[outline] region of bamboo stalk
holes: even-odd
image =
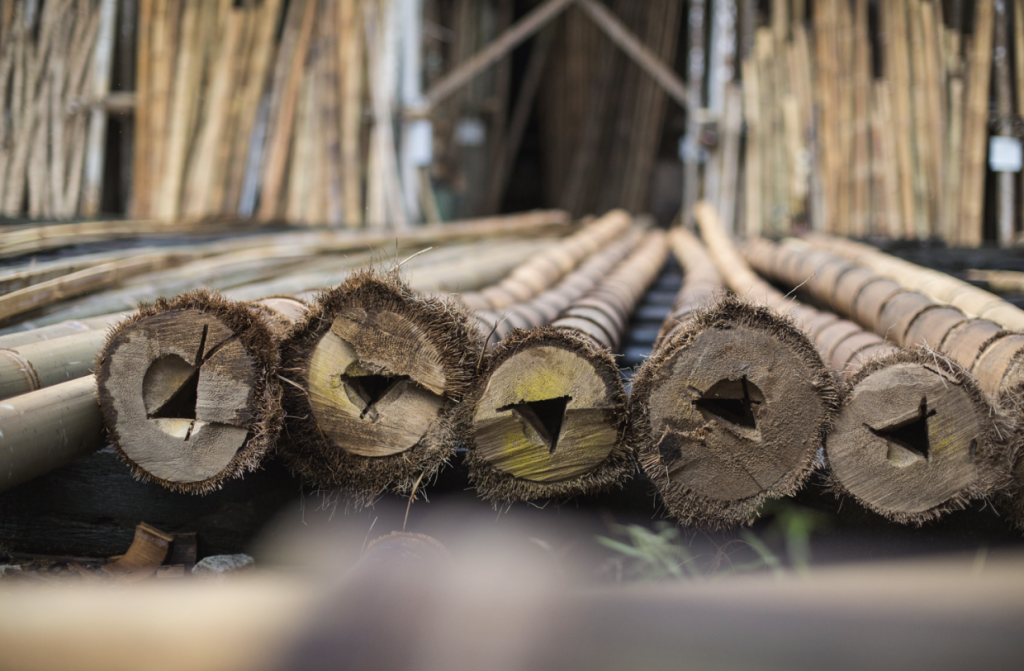
[[[96,401],[95,378],[90,375],[8,400],[0,406],[0,423],[4,426],[0,437],[0,491],[5,491],[17,485],[102,448],[105,443],[102,431],[102,421]]]
[[[973,48],[969,66],[967,95],[964,113],[963,161],[961,166],[960,187],[960,213],[958,243],[963,246],[976,247],[981,245],[983,238],[983,229],[984,179],[986,172],[988,106],[993,45],[994,23],[994,0],[980,0],[976,5],[975,28],[973,38]]]
[[[81,212],[87,216],[95,216],[99,211],[101,206],[103,167],[105,155],[107,112],[102,108],[96,108],[91,111],[85,160],[82,202]],[[101,0],[100,9],[100,25],[95,49],[93,54],[92,93],[95,99],[102,99],[110,92],[117,5],[117,0]]]
[[[867,507],[900,523],[920,524],[962,506],[966,500],[985,497],[1007,483],[1017,440],[1010,421],[985,395],[986,383],[983,378],[975,380],[966,369],[927,350],[896,351],[879,342],[879,334],[904,347],[924,344],[923,338],[963,323],[962,313],[935,310],[922,313],[906,301],[917,294],[900,293],[896,284],[821,252],[806,255],[796,245],[779,246],[760,240],[748,247],[747,258],[767,276],[788,285],[812,268],[821,273],[803,286],[819,299],[826,295],[836,311],[879,333],[868,335],[855,324],[830,316],[812,329],[818,347],[837,368],[846,360],[856,362],[858,370],[846,373],[848,395],[825,447],[834,482]],[[927,313],[913,337],[903,338],[904,325]],[[803,324],[814,324],[816,311],[801,307]]]
[[[212,42],[216,3],[202,3],[198,0],[184,0],[185,4],[182,17],[182,36],[181,47],[178,52],[173,87],[166,161],[157,174],[162,177],[162,183],[157,193],[156,216],[165,219],[174,219],[180,214],[188,154],[192,143],[194,130],[198,123],[200,90],[203,79],[204,53]]]
[[[280,53],[288,58],[288,67],[282,86],[280,105],[268,144],[264,166],[258,218],[265,220],[273,219],[279,211],[289,150],[292,144],[292,140],[295,112],[316,14],[316,0],[304,0],[291,5],[302,21],[296,27],[295,47],[290,51],[282,48]]]
[[[815,247],[843,257],[874,272],[899,282],[912,291],[919,291],[942,303],[946,303],[964,311],[968,316],[992,320],[1007,329],[1024,330],[1024,312],[998,296],[941,272],[927,269],[884,253],[868,245],[831,238],[812,236],[806,241]]]
[[[470,477],[479,495],[491,501],[506,503],[523,500],[561,498],[606,489],[621,481],[628,471],[633,449],[621,439],[626,398],[610,351],[621,337],[627,316],[662,266],[668,249],[662,231],[647,232],[640,244],[592,290],[570,304],[548,328],[516,331],[502,341],[483,365],[479,379],[465,399],[461,411]]]

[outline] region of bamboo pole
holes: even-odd
[[[1009,4],[1007,0],[1003,0],[994,4],[995,10],[994,23],[995,27],[993,63],[997,121],[996,133],[1001,136],[1012,136],[1013,128],[1012,114],[1014,110],[1010,66],[1010,22]],[[1007,247],[1012,245],[1016,237],[1016,176],[1014,172],[1000,171],[997,176],[997,240],[1000,247]]]
[[[203,494],[220,488],[224,482],[258,468],[264,456],[275,446],[283,417],[278,369],[280,340],[290,327],[291,316],[302,313],[301,303],[282,309],[283,298],[269,305],[233,303],[214,293],[195,291],[145,307],[115,328],[97,361],[96,380],[98,399],[110,440],[137,477],[153,481],[173,491]]]
[[[280,54],[288,58],[288,65],[281,82],[281,95],[275,118],[276,122],[271,125],[273,135],[269,136],[263,172],[258,218],[269,221],[278,215],[284,186],[284,179],[288,156],[292,141],[295,112],[315,19],[317,0],[303,0],[292,5],[289,13],[293,12],[302,19],[294,25],[295,41],[292,50],[281,49]]]
[[[644,291],[660,270],[668,251],[662,231],[652,231],[592,290],[570,304],[548,327],[519,330],[504,338],[485,362],[460,411],[471,481],[480,496],[496,503],[567,497],[606,489],[622,481],[630,470],[632,447],[622,439],[625,417],[625,394],[612,354],[625,330],[626,320]]]
[[[960,213],[958,243],[963,246],[972,247],[980,246],[983,240],[983,229],[984,179],[987,171],[986,160],[988,141],[988,107],[994,31],[994,0],[979,0],[976,5],[975,28],[973,38],[973,48],[969,64],[967,96],[965,104],[964,119],[963,161],[961,165],[960,188]]]
[[[94,216],[100,211],[102,191],[103,166],[105,155],[107,113],[105,109],[98,107],[91,110],[88,134],[82,202],[82,213],[87,216]],[[100,11],[100,28],[93,56],[92,93],[95,99],[103,99],[110,91],[117,7],[117,0],[101,0]]]
[[[711,207],[702,200],[694,214],[715,260],[687,233],[672,232],[678,255],[694,267],[677,298],[678,307],[661,328],[665,334],[636,378],[631,403],[632,431],[646,471],[652,478],[673,515],[684,524],[710,528],[731,527],[750,523],[763,500],[792,494],[801,487],[814,468],[817,451],[836,412],[839,401],[833,378],[806,337],[793,324],[766,307],[754,305],[746,298],[727,298],[695,310],[713,295],[722,279],[739,295],[768,293],[733,250]],[[679,466],[688,461],[692,469],[684,473]]]
[[[105,444],[102,431],[102,421],[96,401],[95,378],[91,375],[7,400],[0,405],[0,424],[3,428],[0,439],[0,493],[17,485],[102,448]]]
[[[1007,329],[1024,330],[1024,312],[998,296],[941,272],[927,269],[884,253],[868,245],[832,238],[811,236],[806,241],[816,248],[828,251],[890,279],[897,280],[908,289],[926,294],[936,301],[954,306],[969,316],[991,320]]]
[[[846,371],[848,399],[826,444],[826,456],[838,486],[869,508],[903,523],[921,523],[963,506],[970,500],[983,498],[1007,485],[1019,442],[1013,421],[999,406],[983,374],[975,379],[967,370],[971,367],[954,353],[949,360],[925,349],[895,351],[852,323],[833,318],[814,328],[819,350],[830,349],[834,367],[846,359],[855,363],[857,371]],[[808,254],[795,245],[779,246],[756,240],[748,249],[748,259],[768,277],[789,286],[813,267],[820,274],[803,286],[820,301],[826,295],[836,311],[903,347],[925,345],[934,337],[940,343],[946,330],[966,327],[963,314],[953,310],[921,310],[912,293],[901,292],[894,283],[822,252]]]
[[[106,332],[102,330],[89,330],[81,333],[7,349],[0,349],[0,400],[42,389],[90,374],[93,366],[93,359],[106,340]]]
[[[15,348],[25,345],[70,336],[84,331],[97,330],[105,330],[114,323],[126,317],[129,313],[114,313],[82,320],[71,320],[39,328],[11,333],[0,336],[0,348],[8,349]]]

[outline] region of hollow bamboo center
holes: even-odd
[[[360,456],[377,457],[401,453],[414,447],[424,436],[442,408],[445,378],[441,357],[425,331],[405,316],[391,311],[374,312],[361,309],[350,309],[339,313],[312,353],[308,374],[308,390],[313,413],[323,436],[338,448]]]
[[[854,496],[879,509],[899,513],[920,513],[942,504],[977,480],[979,475],[976,463],[978,439],[983,433],[983,412],[962,386],[938,372],[920,364],[905,363],[884,368],[870,374],[859,383],[839,415],[836,427],[827,441],[827,453],[833,473]]]
[[[557,482],[580,476],[590,471],[607,458],[618,440],[617,407],[614,391],[589,360],[577,353],[560,347],[538,346],[524,350],[504,361],[491,375],[473,418],[474,441],[479,456],[497,469],[522,479],[537,482]]]
[[[195,310],[172,310],[145,318],[120,331],[108,348],[109,375],[99,391],[109,407],[105,419],[117,433],[119,447],[130,460],[154,477],[171,482],[200,482],[221,473],[245,442],[254,416],[254,388],[257,376],[256,364],[232,330],[214,316]]]
[[[655,374],[649,400],[651,431],[672,488],[688,489],[708,498],[725,501],[738,501],[760,494],[804,465],[817,448],[818,430],[824,415],[824,404],[814,384],[814,370],[767,330],[734,325],[729,328],[708,328],[696,335],[691,342],[668,356]]]

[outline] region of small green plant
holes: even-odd
[[[828,526],[828,516],[784,500],[768,502],[760,511],[762,517],[770,518],[770,522],[759,535],[748,529],[741,530],[737,541],[731,542],[703,562],[685,544],[678,527],[664,522],[658,523],[653,529],[638,525],[617,525],[612,531],[623,540],[600,536],[595,537],[599,544],[617,553],[612,561],[618,573],[618,580],[651,581],[682,579],[698,580],[711,579],[729,574],[746,573],[769,570],[777,576],[785,574],[788,567],[800,575],[809,573],[811,560],[810,538],[813,533]],[[735,564],[725,549],[737,542],[753,551],[755,559]],[[785,561],[772,549],[773,545],[785,547]]]

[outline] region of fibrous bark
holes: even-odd
[[[722,284],[713,262],[693,235],[673,230],[674,249],[687,272],[673,312],[662,327],[664,335],[634,381],[630,404],[630,438],[639,450],[641,465],[658,489],[670,513],[682,523],[709,528],[731,527],[752,522],[762,501],[796,493],[817,465],[817,454],[831,423],[839,399],[833,378],[806,336],[787,318],[765,306],[732,296],[711,300]]]
[[[113,329],[107,345],[98,358],[96,374],[100,406],[111,442],[139,478],[149,479],[178,492],[205,493],[219,488],[225,481],[257,468],[265,455],[274,447],[282,423],[281,386],[277,376],[279,343],[289,320],[268,307],[230,302],[215,293],[196,291],[145,307]]]

